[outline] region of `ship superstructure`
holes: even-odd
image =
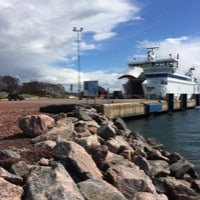
[[[129,67],[132,71],[136,68],[142,68],[144,76],[144,81],[142,82],[142,86],[144,93],[145,98],[150,99],[166,99],[166,94],[174,94],[174,98],[179,98],[181,94],[187,94],[187,98],[191,98],[193,94],[200,94],[200,87],[196,79],[193,75],[194,67],[189,68],[188,72],[184,75],[178,72],[179,65],[179,61],[178,56],[174,59],[170,54],[168,58],[161,59],[157,59],[156,55],[156,51],[158,47],[147,48],[147,59],[143,61],[138,61],[134,60],[129,62]]]

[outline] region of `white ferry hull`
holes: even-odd
[[[187,94],[187,98],[191,98],[193,94],[199,94],[200,92],[200,88],[198,83],[192,82],[179,80],[172,78],[168,78],[164,80],[163,79],[155,78],[149,79],[151,78],[147,79],[142,83],[142,85],[143,89],[145,97],[145,98],[150,99],[166,99],[166,95],[169,94],[174,94],[174,98],[178,99],[179,98],[181,94]]]

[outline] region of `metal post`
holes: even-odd
[[[78,29],[77,27],[73,27],[73,31],[77,33],[77,42],[76,40],[77,44],[77,57],[78,73],[78,93],[80,101],[82,99],[81,90],[81,77],[80,72],[81,72],[80,57],[80,32],[84,31],[83,30],[83,29],[82,27]]]

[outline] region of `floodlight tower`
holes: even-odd
[[[81,70],[80,55],[80,34],[83,30],[82,26],[81,28],[73,27],[73,31],[77,33],[77,42],[76,40],[77,44],[77,57],[78,73],[78,91],[79,99],[81,100],[82,97],[81,92],[81,76],[80,72],[81,74]]]

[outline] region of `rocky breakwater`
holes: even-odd
[[[37,163],[31,164],[19,160],[21,154],[9,149],[0,152],[1,159],[8,159],[12,157],[13,161],[12,165],[8,168],[0,167],[0,199],[3,200],[66,200],[165,200],[200,200],[200,181],[197,176],[194,165],[186,160],[180,155],[176,153],[170,153],[164,150],[162,145],[158,143],[155,139],[146,139],[137,133],[127,129],[126,125],[122,119],[111,120],[107,118],[92,107],[81,105],[66,105],[64,106],[49,106],[40,109],[45,112],[37,115],[27,115],[19,120],[19,126],[25,135],[31,137],[33,148],[38,146],[48,148],[48,157],[41,157]]]

